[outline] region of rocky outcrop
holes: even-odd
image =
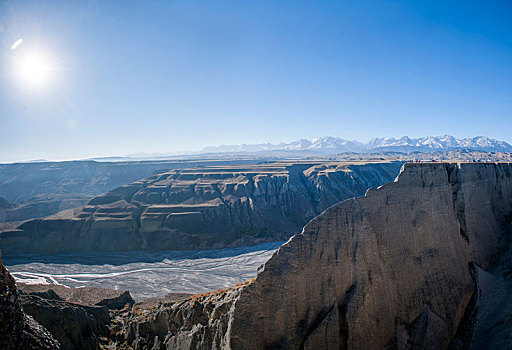
[[[31,317],[25,314],[22,309],[18,296],[15,281],[5,268],[0,259],[0,348],[7,350],[44,349],[60,349],[59,343],[51,336],[49,332],[40,325]]]
[[[116,310],[120,310],[128,306],[129,307],[133,306],[135,302],[131,296],[129,291],[124,291],[124,292],[115,297],[102,299],[102,300],[97,303],[96,304],[96,305],[101,306],[105,306],[109,309]]]
[[[248,245],[271,241],[285,240],[297,232],[312,218],[330,206],[344,199],[362,195],[369,187],[376,187],[393,179],[398,173],[402,162],[358,162],[349,163],[321,161],[264,163],[256,165],[199,167],[190,169],[169,171],[121,187],[90,200],[87,205],[76,210],[67,217],[63,215],[28,221],[14,228],[5,229],[0,235],[0,246],[7,254],[28,253],[51,253],[81,251],[124,251],[144,249],[165,250],[201,249]]]
[[[406,164],[397,180],[367,193],[365,197],[347,200],[330,208],[310,222],[301,233],[294,236],[261,268],[255,281],[239,288],[196,297],[177,303],[160,305],[142,316],[134,315],[125,325],[124,341],[136,349],[166,348],[196,349],[464,349],[469,345],[479,310],[476,302],[480,272],[494,268],[509,247],[512,217],[512,165],[499,163],[477,164],[434,164]]]
[[[108,326],[110,322],[109,312],[107,307],[98,307],[81,305],[65,302],[51,289],[46,292],[36,292],[28,294],[20,294],[20,300],[26,313],[30,315],[50,332],[59,342],[63,349],[99,349],[100,345],[100,338],[109,336],[109,331]]]
[[[20,283],[18,289],[20,302],[25,312],[46,328],[58,341],[63,349],[101,349],[110,335],[110,329],[112,318],[117,318],[131,309],[135,302],[128,291],[120,291],[108,289],[86,287],[82,288],[71,288],[60,285],[29,285]]]
[[[253,281],[248,281],[233,288],[225,289],[173,301],[158,302],[150,307],[146,307],[135,305],[130,315],[121,320],[118,327],[118,332],[111,339],[111,345],[119,348],[128,347],[135,349],[206,349],[229,348],[229,329],[236,303],[240,295],[240,291]]]
[[[17,283],[19,290],[24,293],[27,294],[40,296],[45,298],[55,299],[50,297],[45,297],[45,295],[57,295],[59,299],[70,303],[88,306],[105,306],[111,310],[124,308],[126,305],[131,306],[135,303],[129,291],[118,290],[92,287],[84,287],[74,288],[62,285],[52,284],[33,284]]]

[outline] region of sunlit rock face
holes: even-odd
[[[215,166],[171,171],[153,176],[116,189],[91,199],[88,204],[70,213],[57,215],[43,219],[28,221],[13,229],[4,230],[0,235],[0,247],[9,254],[24,253],[49,253],[83,251],[124,251],[145,249],[156,250],[171,250],[217,248],[250,245],[264,242],[285,240],[299,231],[311,219],[330,206],[350,197],[361,196],[369,188],[378,186],[395,179],[403,162],[365,163],[355,164],[339,162],[283,162],[238,166]]]
[[[512,166],[508,164],[435,164],[406,164],[397,180],[378,189],[368,191],[365,197],[347,200],[330,208],[310,222],[303,231],[281,247],[259,272],[255,281],[245,286],[204,296],[178,304],[162,306],[144,319],[146,330],[154,326],[158,331],[137,333],[137,318],[128,323],[128,341],[136,341],[140,349],[163,343],[174,348],[271,349],[463,349],[469,344],[473,333],[477,284],[479,274],[473,271],[493,268],[508,248],[512,214]]]

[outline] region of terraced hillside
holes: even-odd
[[[326,161],[303,162],[280,162],[251,165],[210,166],[181,170],[171,170],[121,187],[91,199],[86,205],[74,210],[68,210],[46,218],[27,221],[14,228],[4,230],[0,235],[0,248],[5,254],[28,253],[49,253],[83,251],[124,251],[144,249],[157,250],[174,250],[215,248],[253,244],[286,239],[301,230],[308,221],[330,206],[350,197],[363,195],[368,188],[376,187],[395,179],[403,162],[359,163],[330,162]]]
[[[47,162],[0,164],[0,227],[4,222],[24,221],[30,219],[48,216],[63,210],[75,208],[82,205],[95,196],[154,174],[174,169],[180,169],[198,166],[253,163],[255,159],[231,159],[219,160],[204,158],[197,159],[166,161],[137,161],[103,162],[87,160],[81,161]]]

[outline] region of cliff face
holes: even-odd
[[[472,336],[475,316],[479,312],[475,306],[478,279],[484,269],[492,269],[509,246],[512,216],[512,166],[508,164],[406,164],[397,181],[387,184],[376,190],[369,190],[365,197],[347,200],[330,208],[310,222],[303,231],[281,247],[259,272],[255,281],[238,289],[214,294],[172,305],[165,305],[145,316],[143,328],[135,317],[125,325],[130,336],[125,340],[140,349],[163,345],[184,349],[199,348],[249,349],[421,349],[466,348]]]
[[[297,235],[268,262],[255,283],[242,293],[235,312],[232,328],[232,347],[255,348],[284,344],[289,348],[331,345],[355,349],[396,347],[400,349],[415,348],[445,348],[453,337],[475,290],[475,282],[471,275],[470,263],[487,269],[508,246],[512,195],[512,170],[509,164],[445,164],[413,165],[407,164],[398,181],[369,192],[366,197],[347,201],[328,210],[309,224],[301,235]],[[259,329],[266,339],[247,342],[250,328]],[[281,298],[267,298],[271,295],[281,295]],[[257,306],[257,317],[251,316]]]
[[[119,188],[90,200],[87,205],[66,216],[62,214],[44,219],[30,220],[13,229],[4,230],[0,235],[0,247],[9,254],[24,253],[48,253],[82,251],[112,251],[146,249],[157,250],[170,250],[216,248],[237,245],[247,245],[269,241],[283,240],[298,232],[312,218],[333,204],[350,197],[362,195],[368,188],[378,186],[393,179],[398,174],[401,162],[350,164],[338,162],[285,162],[245,166],[217,166],[171,171],[153,176]]]

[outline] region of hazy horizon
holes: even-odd
[[[0,164],[41,162],[47,162],[76,161],[87,160],[110,161],[116,159],[130,161],[146,160],[150,161],[157,160],[186,159],[189,157],[208,157],[209,154],[215,157],[220,157],[221,154],[225,154],[232,155],[236,153],[241,156],[245,155],[250,156],[272,156],[272,153],[267,153],[263,150],[258,150],[250,151],[244,150],[236,151],[224,150],[223,148],[246,146],[254,146],[273,145],[271,146],[289,145],[295,142],[306,141],[312,142],[324,139],[334,138],[346,141],[358,143],[362,146],[368,146],[369,142],[375,139],[390,139],[398,141],[407,136],[397,137],[372,138],[366,142],[362,142],[358,140],[343,139],[330,135],[314,138],[293,140],[290,142],[278,142],[272,143],[268,142],[258,143],[227,144],[213,145],[208,145],[200,149],[190,150],[185,150],[181,152],[168,152],[164,151],[150,152],[140,152],[117,154],[92,156],[73,158],[40,158],[11,160],[5,161],[0,160]],[[364,150],[348,150],[345,152],[366,153],[392,151],[388,149],[384,150],[380,150],[374,146]],[[479,148],[455,146],[445,148],[430,148],[432,152],[439,151],[446,151],[456,149],[474,149],[478,152]],[[425,135],[418,138],[409,138],[412,140],[419,140],[423,138],[435,138],[454,137],[446,134],[444,135]],[[330,152],[326,149],[315,154],[315,149],[311,149],[309,155],[320,155],[337,154]],[[484,135],[478,135],[473,137],[457,138],[460,140],[469,140],[480,137],[487,137]],[[409,152],[400,149],[398,145],[394,152]],[[285,148],[277,148],[269,150],[272,151],[288,150]],[[417,146],[420,152],[425,152],[424,146]],[[294,149],[289,149],[291,157],[293,155]],[[499,142],[504,140],[490,139]],[[512,148],[512,144],[508,144],[508,148]],[[308,151],[303,149],[297,152]]]
[[[512,3],[504,0],[484,4],[476,1],[433,2],[407,1],[378,1],[341,3],[326,1],[308,2],[157,1],[153,2],[49,1],[7,1],[0,2],[0,162],[24,161],[34,159],[62,160],[144,153],[181,153],[197,151],[207,146],[288,142],[325,136],[332,136],[365,142],[374,137],[417,137],[449,134],[458,138],[485,136],[512,143],[510,116],[512,102]]]

